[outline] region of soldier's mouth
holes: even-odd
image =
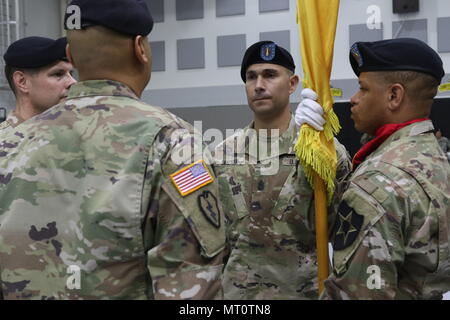
[[[262,98],[257,98],[253,100],[255,101],[260,101],[269,100],[272,98],[268,97],[260,97]]]

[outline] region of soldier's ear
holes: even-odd
[[[66,49],[66,56],[68,60],[73,66],[75,69],[76,67],[75,62],[72,56],[70,46],[71,45],[67,44]]]
[[[29,83],[27,75],[22,71],[15,71],[12,77],[16,91],[16,92],[27,93],[29,92]]]
[[[150,59],[147,47],[149,48],[149,43],[148,45],[147,37],[143,37],[139,35],[135,37],[134,42],[134,50],[135,56],[140,63],[144,64],[148,64]]]
[[[389,110],[393,112],[399,109],[399,108],[403,103],[405,99],[406,91],[405,87],[401,84],[399,83],[395,83],[388,87],[389,92],[387,93],[388,95],[388,106]]]
[[[297,88],[299,83],[299,79],[298,75],[294,74],[295,75],[290,76],[290,88],[289,93],[291,94],[295,92]]]

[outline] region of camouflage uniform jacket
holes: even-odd
[[[335,299],[427,299],[442,298],[441,294],[450,290],[450,259],[449,248],[450,226],[450,167],[432,132],[433,128],[431,120],[412,124],[394,133],[358,167],[351,177],[349,186],[343,197],[334,231],[334,272],[326,282],[326,291],[322,298]]]
[[[201,154],[202,147],[194,137],[192,127],[163,109],[150,106],[140,101],[128,87],[113,81],[86,81],[73,85],[66,101],[25,122],[10,134],[0,148],[0,261],[1,291],[4,299],[209,299],[222,297],[220,278],[224,258],[225,232],[217,198],[217,183],[213,182],[185,197],[181,196],[168,176],[191,163],[192,149]],[[205,154],[204,161],[209,161],[211,155]]]
[[[231,248],[230,256],[224,271],[224,294],[226,299],[316,299],[318,287],[314,225],[314,210],[313,191],[305,177],[303,169],[295,155],[293,147],[297,139],[299,129],[292,118],[287,131],[271,139],[259,137],[260,153],[255,152],[254,148],[258,145],[257,138],[251,135],[253,124],[228,139],[216,148],[215,157],[221,197],[227,221],[227,241]],[[342,193],[340,189],[343,179],[350,170],[350,164],[346,150],[336,139],[338,154],[338,185],[335,204]],[[246,159],[245,163],[239,164],[239,158],[243,154]],[[266,146],[272,146],[268,152],[260,151]],[[237,149],[233,148],[235,138],[238,142]],[[250,136],[248,143],[243,140],[246,136]],[[278,151],[275,144],[279,144]]]
[[[445,153],[450,152],[450,140],[446,137],[442,137],[438,139],[438,143],[440,147],[443,151]]]
[[[0,133],[4,138],[8,132],[12,130],[24,121],[23,119],[22,119],[17,115],[16,114],[14,110],[8,114],[6,120],[1,123],[0,124]]]

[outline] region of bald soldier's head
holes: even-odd
[[[67,9],[65,17],[65,27],[68,39],[67,56],[78,70],[81,81],[92,80],[115,80],[129,86],[140,97],[150,79],[152,57],[150,46],[147,37],[153,27],[153,19],[145,1],[141,0],[71,0],[69,7],[78,7],[80,15],[80,25],[78,26],[72,23],[72,17]]]
[[[94,26],[83,30],[74,30],[68,31],[67,36],[69,42],[67,55],[71,61],[78,70],[81,81],[106,79],[120,81],[130,86],[139,97],[150,80],[152,59],[150,46],[147,37],[139,36],[132,36],[119,33],[101,26]]]

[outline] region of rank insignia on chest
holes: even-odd
[[[203,160],[200,160],[188,166],[187,166],[169,176],[171,180],[180,194],[184,197],[205,186],[213,182],[214,179]]]
[[[342,250],[348,247],[355,241],[358,236],[364,221],[364,217],[356,212],[343,201],[339,207],[337,219],[334,228],[334,236],[333,249],[337,251]]]

